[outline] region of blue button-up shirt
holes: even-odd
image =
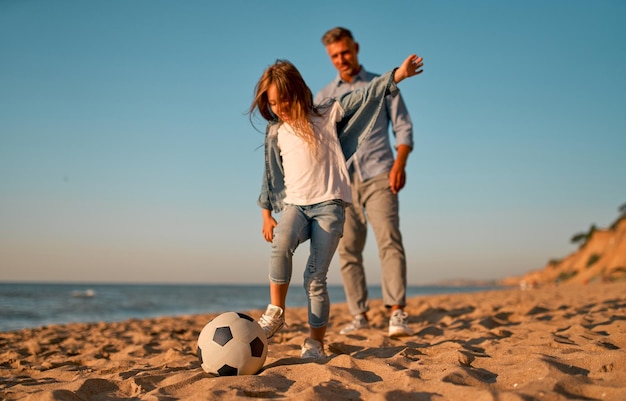
[[[406,145],[413,149],[413,134],[412,123],[404,102],[401,96],[388,96],[385,100],[385,106],[379,115],[374,127],[366,142],[359,148],[354,158],[350,160],[349,167],[351,173],[356,174],[359,179],[363,181],[384,173],[388,174],[394,162],[394,154],[392,150],[388,128],[391,122],[393,135],[395,136],[395,146]],[[343,80],[338,76],[325,87],[316,94],[315,102],[320,103],[329,98],[335,98],[366,85],[379,75],[367,72],[362,66],[359,72],[353,79],[351,83]]]

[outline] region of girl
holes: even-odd
[[[327,271],[343,231],[345,205],[352,201],[346,160],[353,155],[358,145],[369,133],[384,103],[384,96],[398,94],[396,83],[422,72],[422,59],[412,54],[397,68],[375,79],[366,87],[319,106],[314,106],[312,93],[296,68],[290,62],[280,60],[266,69],[255,88],[255,96],[249,112],[251,116],[256,110],[268,122],[265,139],[265,169],[262,189],[257,203],[262,208],[263,224],[262,232],[265,240],[272,243],[270,262],[270,305],[258,321],[269,339],[284,325],[285,302],[292,273],[292,256],[298,244],[310,239],[310,253],[304,272],[304,285],[308,298],[309,336],[302,347],[301,358],[324,359],[324,338],[329,317],[330,303],[327,288]],[[281,214],[279,223],[272,216],[272,211]]]

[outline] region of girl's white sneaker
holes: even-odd
[[[261,316],[258,322],[264,331],[268,340],[270,338],[285,324],[284,313],[283,309],[275,305],[269,304],[267,308],[265,313]]]
[[[413,334],[411,329],[408,324],[408,314],[402,310],[399,309],[394,311],[390,319],[389,324],[389,336],[394,337],[409,336]]]
[[[327,357],[323,349],[321,342],[308,338],[307,338],[304,343],[302,347],[301,354],[301,359],[323,359]]]

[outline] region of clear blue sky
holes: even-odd
[[[401,221],[407,252],[411,285],[455,278],[493,279],[543,268],[549,259],[563,257],[576,250],[569,238],[595,224],[606,227],[618,217],[618,207],[626,202],[626,3],[619,1],[399,1],[383,6],[363,1],[206,1],[120,0],[94,1],[0,0],[0,280],[207,283],[266,283],[269,246],[261,237],[261,212],[256,204],[263,166],[263,135],[252,128],[246,115],[255,83],[264,69],[278,57],[294,61],[315,93],[336,75],[319,39],[326,30],[339,24],[352,30],[361,47],[360,62],[369,70],[382,73],[399,64],[410,52],[425,57],[425,73],[400,85],[414,122],[416,146],[409,159],[407,187],[401,192]],[[370,235],[366,256],[369,283],[381,281],[375,241]],[[299,282],[308,248],[306,243],[297,252],[293,283]],[[336,259],[329,275],[330,283],[340,283]]]

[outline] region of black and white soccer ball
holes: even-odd
[[[267,356],[268,344],[266,336],[260,325],[249,316],[242,313],[226,312],[214,318],[202,329],[197,342],[197,353],[202,367],[205,372],[220,376],[247,375],[255,374],[262,368]]]

